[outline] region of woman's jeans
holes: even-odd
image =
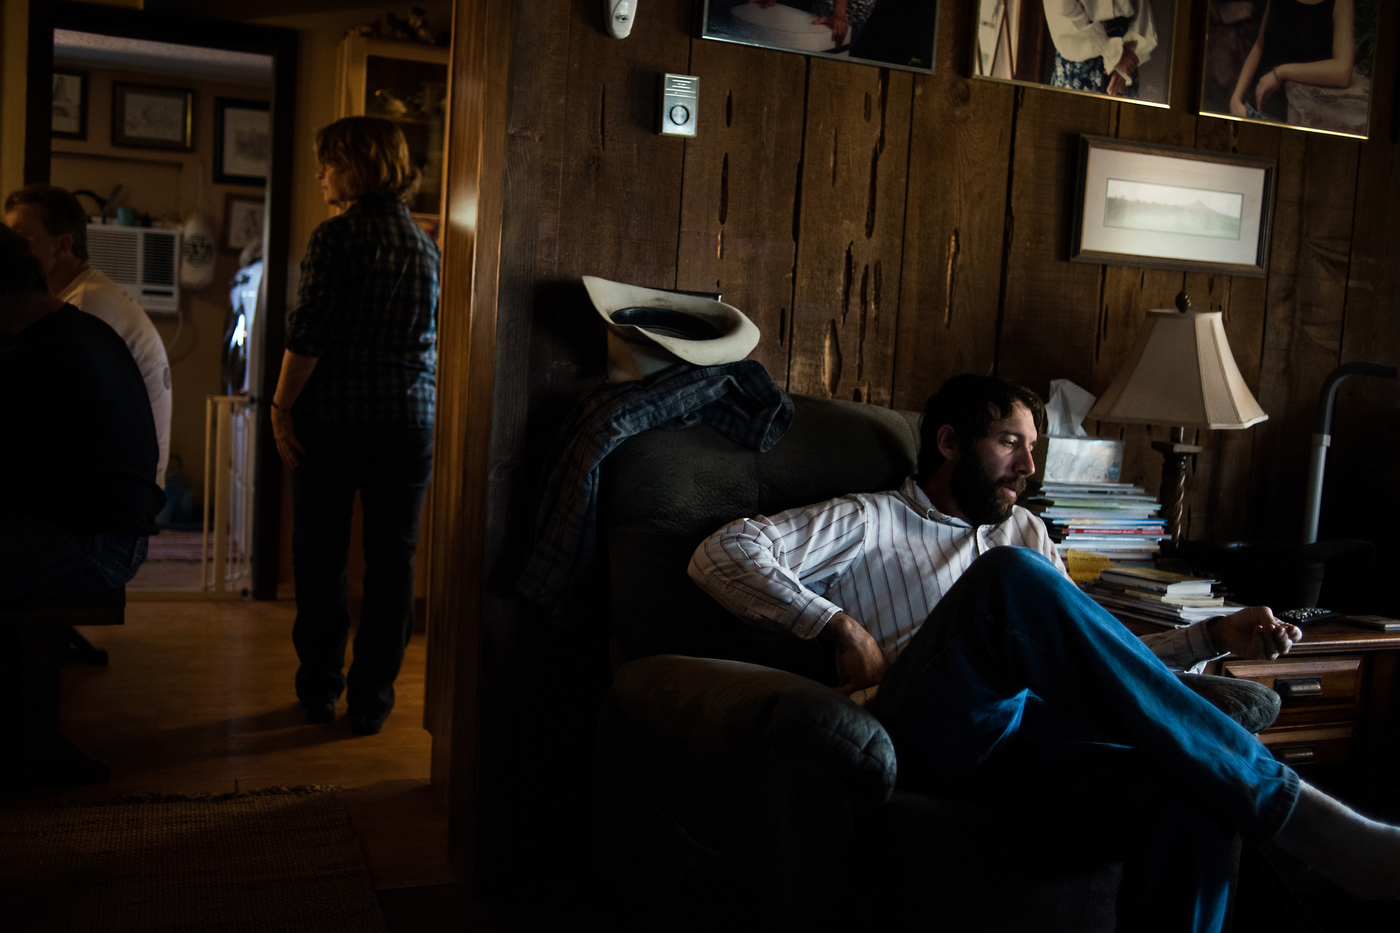
[[[298,698],[309,708],[332,703],[346,690],[350,715],[383,720],[393,707],[395,681],[412,630],[416,549],[420,514],[431,471],[432,428],[329,423],[300,413],[296,419],[297,436],[305,451],[293,473],[293,550],[297,611],[292,637],[301,663],[295,679]],[[362,612],[354,643],[354,657],[348,676],[342,675],[350,620],[347,603],[347,564],[354,496],[358,489],[361,499],[365,568]]]
[[[1228,908],[1234,867],[1230,854],[1235,831],[1251,842],[1270,838],[1288,817],[1298,792],[1297,774],[1275,760],[1256,738],[1183,684],[1135,636],[1076,587],[1043,556],[1026,548],[998,547],[981,556],[951,588],[885,676],[871,707],[890,733],[897,752],[900,788],[943,795],[1002,793],[1014,787],[1049,808],[1089,799],[1092,807],[1123,812],[1135,820],[1141,845],[1126,855],[1118,906],[1121,930],[1219,931]]]
[[[77,534],[53,524],[25,516],[0,517],[0,598],[19,598],[33,596],[90,594],[123,586],[133,578],[146,556],[148,541],[145,535]]]

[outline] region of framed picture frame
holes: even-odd
[[[158,149],[188,151],[193,150],[193,90],[180,88],[118,82],[114,82],[112,88],[112,111],[111,144],[116,147]]]
[[[1078,181],[1074,204],[1070,260],[1187,271],[1262,277],[1267,263],[1276,170],[1274,160],[1091,136],[1081,136]]]
[[[215,98],[213,180],[215,184],[264,185],[270,171],[271,145],[270,105],[267,101]]]
[[[975,0],[977,10],[970,58],[973,77],[1039,87],[1164,108],[1168,107],[1171,82],[1171,52],[1179,0],[1134,0],[1132,15],[1096,23],[1090,10],[1101,9],[1111,14],[1118,5],[1071,0],[1051,5],[1038,0]],[[1109,36],[1106,48],[1102,37],[1105,30]]]
[[[87,140],[88,72],[55,67],[52,74],[52,112],[51,135],[54,139]]]
[[[728,0],[704,0],[701,19],[701,38],[799,53],[928,74],[934,71],[939,0]]]
[[[229,251],[238,252],[256,239],[262,236],[265,216],[265,202],[263,197],[228,192],[225,199],[224,224],[224,248]]]
[[[1275,3],[1269,24],[1263,23],[1267,0],[1208,0],[1200,112],[1205,115],[1363,139],[1368,138],[1380,0],[1340,0],[1336,3]],[[1336,43],[1338,29],[1350,33],[1350,42]],[[1334,55],[1336,47],[1348,50]]]

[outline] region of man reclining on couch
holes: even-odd
[[[1224,922],[1232,879],[1231,839],[1272,840],[1360,897],[1400,898],[1400,829],[1366,819],[1308,785],[1239,725],[1187,687],[1172,672],[1227,653],[1248,658],[1275,658],[1303,636],[1261,606],[1139,640],[1071,583],[1040,519],[1014,504],[1034,469],[1032,451],[1045,411],[1036,393],[1002,379],[964,375],[950,379],[925,407],[918,469],[897,491],[852,495],[773,516],[736,520],[701,543],[690,563],[690,577],[733,613],[759,625],[834,644],[842,669],[843,693],[879,686],[870,705],[895,742],[901,788],[946,796],[997,793],[998,781],[1042,787],[1047,804],[1087,787],[1124,798],[1148,785],[1166,802],[1147,851],[1128,858],[1119,897],[1120,925],[1125,929],[1219,930]]]

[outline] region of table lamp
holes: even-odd
[[[1174,553],[1180,541],[1187,459],[1204,448],[1184,442],[1186,427],[1231,430],[1245,429],[1267,418],[1243,380],[1230,350],[1220,312],[1192,312],[1188,295],[1183,291],[1176,297],[1177,310],[1150,310],[1123,368],[1089,412],[1087,417],[1109,422],[1171,426],[1171,441],[1151,444],[1164,458],[1159,498],[1169,538],[1163,550]]]

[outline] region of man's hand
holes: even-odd
[[[820,637],[836,645],[842,676],[838,691],[848,696],[856,691],[879,684],[887,668],[883,654],[874,638],[854,619],[844,613],[839,613],[826,623]]]
[[[1257,606],[1246,608],[1227,616],[1217,617],[1207,624],[1209,638],[1216,649],[1246,659],[1273,659],[1287,653],[1294,644],[1303,638],[1303,632],[1296,626],[1279,621],[1268,607]]]

